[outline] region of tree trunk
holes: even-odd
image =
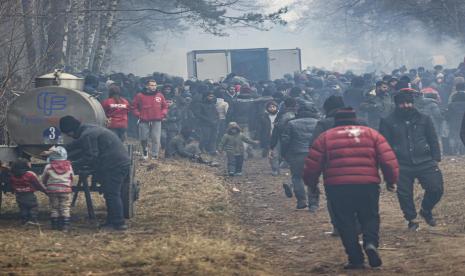
[[[84,21],[85,13],[73,13],[73,17],[70,21],[68,29],[68,37],[67,60],[67,64],[71,72],[77,72],[82,71],[82,65],[80,61],[83,57],[84,49]],[[71,5],[71,10],[86,10],[86,1],[78,0],[72,0]]]
[[[91,69],[90,67],[92,60],[93,51],[94,51],[95,38],[97,34],[98,27],[97,14],[93,12],[89,12],[84,15],[84,24],[83,29],[84,27],[83,40],[83,57],[81,60],[80,68],[85,69]],[[95,7],[90,0],[84,0],[84,4],[86,9],[91,9]]]
[[[116,14],[115,10],[116,10],[119,4],[120,0],[107,0],[102,2],[102,9],[106,9],[105,8],[111,11],[106,13],[106,15],[101,17],[101,23],[99,33],[97,46],[94,57],[92,67],[92,71],[96,73],[101,72],[103,63],[108,45],[112,34],[112,31],[115,20]]]
[[[101,72],[106,73],[108,73],[109,68],[111,63],[112,49],[113,39],[110,38],[110,40],[108,43],[104,57],[101,68]]]
[[[50,14],[52,17],[48,31],[48,54],[46,58],[46,66],[45,66],[47,70],[52,70],[56,68],[61,65],[64,65],[64,61],[63,44],[65,36],[66,15],[62,12],[65,11],[68,5],[68,1],[66,0],[58,1],[50,1]]]
[[[36,72],[35,66],[36,64],[36,54],[34,42],[33,31],[33,25],[32,18],[31,14],[33,13],[33,5],[32,0],[21,0],[23,15],[24,34],[26,42],[27,52],[27,60],[29,69],[29,73],[32,77]]]
[[[36,69],[37,70],[36,74],[46,73],[48,71],[45,67],[45,61],[48,51],[48,43],[47,32],[49,24],[47,18],[43,17],[36,17],[35,20],[36,30],[34,33],[34,38],[36,42],[36,62],[37,60]],[[49,8],[50,8],[48,0],[36,0],[35,7],[35,13],[39,14],[43,13],[44,14],[49,14]]]

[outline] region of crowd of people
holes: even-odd
[[[202,154],[214,159],[218,154],[226,153],[226,172],[229,177],[241,177],[244,160],[260,157],[269,159],[271,175],[278,176],[286,166],[291,170],[290,184],[283,184],[284,193],[289,197],[296,197],[296,209],[307,209],[313,213],[318,211],[320,199],[319,176],[323,174],[324,184],[334,236],[340,236],[349,258],[347,269],[364,268],[364,256],[359,241],[359,232],[363,233],[363,247],[371,267],[379,267],[382,262],[377,250],[379,241],[379,200],[380,168],[389,191],[396,192],[409,230],[416,231],[420,227],[414,202],[414,180],[418,180],[425,191],[419,214],[429,226],[436,226],[433,210],[443,195],[443,176],[438,165],[443,155],[460,155],[464,153],[465,129],[463,121],[465,110],[465,62],[450,70],[437,65],[429,71],[422,67],[409,70],[404,66],[387,74],[365,74],[361,76],[348,72],[343,74],[318,69],[306,70],[277,80],[256,82],[231,74],[221,82],[189,80],[157,73],[144,78],[138,78],[133,75],[113,74],[102,81],[91,75],[86,76],[86,93],[101,94],[102,104],[107,117],[107,128],[115,133],[86,125],[69,116],[60,120],[61,131],[76,139],[67,149],[78,147],[84,148],[85,154],[81,162],[92,164],[106,158],[111,165],[99,168],[106,181],[119,188],[128,170],[128,161],[122,145],[128,135],[140,140],[142,160],[165,158],[185,158],[198,161]],[[108,212],[108,222],[118,229],[127,229],[122,217],[118,189],[104,191]],[[68,225],[69,209],[52,211],[52,223],[62,228]],[[29,192],[48,189],[35,179]],[[69,200],[65,195],[56,205],[67,205]],[[21,208],[21,202],[35,201],[30,197],[17,200]],[[25,212],[26,220],[34,214],[33,209]],[[27,164],[20,164],[21,173],[27,172]],[[118,151],[110,148],[110,143],[118,146]],[[52,160],[50,172],[57,169]],[[89,139],[97,141],[88,146]],[[105,150],[115,152],[110,156]],[[50,179],[42,177],[44,183]]]
[[[437,225],[432,211],[443,195],[443,175],[438,165],[442,155],[460,155],[464,153],[465,130],[462,121],[465,111],[465,64],[461,63],[456,69],[445,69],[439,65],[429,70],[422,67],[408,70],[404,65],[388,74],[366,74],[359,76],[349,72],[343,74],[316,69],[296,73],[278,80],[254,82],[231,74],[223,82],[197,81],[173,82],[156,74],[145,80],[145,88],[133,97],[132,104],[125,102],[125,114],[133,113],[136,117],[144,158],[148,160],[151,146],[151,158],[158,158],[162,147],[167,158],[173,157],[194,158],[200,154],[213,156],[226,151],[226,168],[228,176],[241,176],[244,159],[253,158],[259,148],[262,157],[270,160],[270,173],[276,177],[285,166],[289,167],[291,174],[290,184],[283,184],[284,193],[289,197],[295,196],[297,203],[296,208],[317,212],[320,198],[319,177],[323,173],[328,208],[333,226],[333,235],[340,236],[349,258],[347,269],[364,268],[364,257],[358,239],[359,231],[363,234],[363,248],[372,267],[380,266],[382,262],[377,250],[379,239],[379,168],[383,172],[388,190],[396,193],[409,230],[416,231],[420,227],[414,202],[414,181],[418,180],[425,191],[419,214],[431,228]],[[109,91],[114,91],[117,84],[111,83]],[[110,110],[106,115],[112,121]]]

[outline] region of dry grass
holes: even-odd
[[[273,273],[266,270],[256,251],[248,245],[230,202],[229,195],[222,179],[215,175],[213,171],[203,166],[179,161],[162,162],[138,167],[138,179],[142,180],[141,198],[137,203],[136,216],[130,223],[130,230],[124,233],[98,231],[95,222],[90,222],[85,219],[86,213],[82,197],[73,212],[77,217],[73,223],[73,230],[67,234],[49,230],[47,223],[47,199],[40,195],[42,227],[24,227],[19,224],[13,195],[9,195],[5,198],[0,221],[0,274],[21,275],[79,274],[92,275],[148,275],[269,275]],[[104,214],[104,206],[101,197],[94,194],[97,212],[97,216],[101,219]]]

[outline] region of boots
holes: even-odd
[[[59,228],[59,219],[56,217],[52,217],[51,219],[50,217],[51,229],[54,230],[58,230]]]
[[[70,217],[59,217],[58,220],[58,228],[57,230],[61,231],[68,232],[70,228]]]
[[[70,217],[62,217],[62,231],[67,232],[70,230]]]

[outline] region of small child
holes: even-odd
[[[23,224],[37,224],[38,210],[38,203],[37,198],[34,192],[39,191],[46,193],[46,189],[40,182],[36,174],[31,171],[31,163],[25,159],[21,158],[13,162],[11,169],[10,183],[15,194],[17,203],[20,210],[21,219]]]
[[[68,231],[70,223],[70,210],[71,206],[73,177],[74,173],[70,161],[67,160],[67,153],[66,149],[60,146],[55,146],[46,151],[42,154],[48,156],[47,160],[48,162],[44,169],[41,179],[46,188],[49,199],[51,211],[50,216],[51,226],[53,230]]]
[[[253,144],[258,145],[259,141],[254,141],[242,134],[239,125],[235,122],[230,122],[226,131],[219,145],[220,152],[225,151],[227,156],[227,167],[229,176],[242,176],[242,169],[244,158],[245,148],[243,143]]]

